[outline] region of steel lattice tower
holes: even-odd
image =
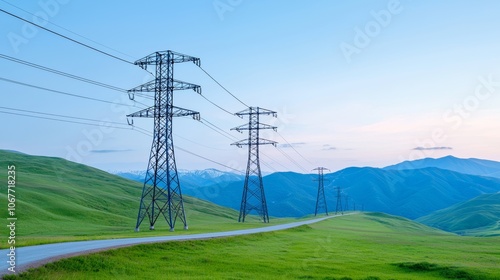
[[[334,188],[337,190],[336,199],[336,209],[335,213],[338,214],[340,212],[342,214],[343,214],[342,205],[342,201],[341,188],[339,187]]]
[[[265,124],[259,122],[260,115],[271,115],[274,117],[278,116],[276,112],[257,107],[249,107],[249,108],[235,114],[240,117],[248,116],[249,123],[232,129],[241,132],[244,130],[248,130],[248,139],[242,140],[232,144],[241,147],[245,145],[248,146],[248,160],[239,217],[238,222],[244,222],[246,217],[250,212],[255,210],[265,223],[269,223],[269,218],[262,177],[259,158],[259,146],[269,144],[276,145],[275,141],[268,140],[260,138],[259,131],[263,129],[272,129],[276,131],[276,127]]]
[[[318,179],[315,181],[318,181],[318,189],[316,205],[315,211],[315,215],[316,217],[320,209],[324,208],[325,210],[326,215],[328,216],[327,202],[326,201],[324,189],[324,170],[330,170],[328,169],[323,167],[319,167],[312,170],[318,170]]]
[[[177,107],[173,105],[173,94],[174,90],[192,89],[201,94],[201,86],[180,81],[174,79],[174,64],[190,61],[200,66],[200,59],[168,50],[154,53],[139,60],[134,63],[144,69],[151,65],[155,66],[155,79],[128,91],[132,100],[134,92],[154,92],[154,105],[148,108],[129,115],[126,117],[137,117],[154,118],[154,132],[147,172],[145,178],[135,230],[139,232],[139,226],[147,215],[152,231],[159,216],[163,215],[169,226],[170,232],[174,230],[176,219],[180,218],[184,225],[184,229],[188,229],[184,208],[182,195],[176,165],[172,132],[172,117],[191,116],[195,119],[201,119],[198,112]]]

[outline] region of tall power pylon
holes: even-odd
[[[249,123],[232,129],[241,132],[244,130],[248,130],[248,138],[231,144],[239,147],[248,146],[248,160],[239,217],[238,222],[244,222],[246,217],[250,212],[255,210],[265,223],[269,223],[269,218],[262,177],[259,158],[259,146],[269,144],[276,145],[277,142],[260,138],[259,131],[263,129],[272,129],[276,131],[276,127],[265,124],[259,122],[260,115],[271,115],[274,117],[278,116],[276,112],[257,107],[251,107],[235,114],[240,117],[248,116]]]
[[[188,229],[184,208],[182,195],[176,165],[172,132],[172,117],[191,116],[199,121],[201,115],[197,112],[173,106],[173,94],[174,90],[192,89],[201,94],[201,86],[176,80],[173,78],[174,63],[192,62],[199,66],[200,59],[168,50],[154,53],[139,60],[134,63],[144,69],[151,64],[156,68],[155,79],[128,91],[131,97],[136,92],[154,92],[154,105],[148,108],[129,115],[126,117],[137,117],[154,118],[154,132],[147,172],[145,177],[135,231],[139,231],[139,226],[147,215],[151,231],[159,216],[163,215],[169,226],[170,232],[174,230],[176,219],[180,218],[184,225],[184,229]]]
[[[335,213],[338,214],[340,212],[342,214],[343,214],[342,205],[342,201],[341,188],[339,187],[337,187],[335,188],[337,192],[336,195],[336,209]]]
[[[324,167],[319,167],[312,170],[318,170],[318,179],[315,181],[318,181],[318,189],[316,205],[315,212],[315,216],[317,215],[320,209],[324,208],[325,210],[326,215],[328,216],[327,202],[326,201],[324,189],[324,170],[330,170]]]
[[[345,195],[345,211],[349,211],[349,196],[347,195]]]

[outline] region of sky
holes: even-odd
[[[261,146],[261,167],[266,172],[281,171],[310,172],[314,167],[322,166],[334,171],[351,166],[381,167],[407,160],[450,155],[463,158],[480,158],[500,161],[500,38],[497,34],[500,27],[500,1],[424,1],[396,0],[310,1],[303,0],[107,1],[45,0],[35,1],[0,0],[0,8],[90,46],[131,62],[158,51],[171,50],[200,58],[202,68],[245,104],[276,111],[279,117],[263,116],[260,121],[277,127],[278,132],[262,131],[262,137],[279,143],[278,147]],[[1,129],[0,148],[38,155],[61,157],[109,171],[146,170],[152,139],[140,129],[153,132],[153,119],[134,118],[134,128],[127,125],[126,115],[152,105],[152,100],[138,96],[132,102],[126,94],[25,66],[2,58],[0,62]],[[2,12],[0,16],[0,54],[129,90],[153,79],[152,75],[137,66],[108,56],[28,24]],[[175,118],[173,128],[177,168],[190,170],[210,168],[245,170],[247,161],[247,149],[229,145],[248,136],[229,129],[248,122],[217,108],[192,90],[174,92],[174,102],[176,106],[200,112],[202,118],[222,129],[224,133],[190,118]],[[174,78],[201,86],[203,96],[234,114],[246,108],[192,63],[175,64]],[[69,123],[11,114],[35,115],[24,110],[102,121],[72,120],[96,125]],[[110,102],[106,103],[59,94],[8,82],[5,79]],[[184,149],[211,160],[193,156]],[[62,117],[42,115],[56,120]]]

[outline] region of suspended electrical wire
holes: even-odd
[[[95,98],[88,97],[80,95],[70,93],[52,89],[47,88],[25,83],[18,81],[13,80],[0,77],[0,80],[3,81],[15,84],[33,88],[46,91],[63,95],[90,100],[105,103],[118,105],[125,106],[129,107],[130,106],[141,108],[141,107],[134,105],[127,104],[118,102],[114,102]],[[146,105],[136,101],[138,103],[146,106]]]
[[[12,57],[4,54],[0,54],[0,58],[24,65],[41,70],[62,76],[80,81],[105,88],[120,92],[121,93],[128,94],[127,90],[114,86],[93,80],[85,78],[62,71],[40,65]],[[150,99],[154,98],[145,94],[135,93],[135,95],[145,98]],[[141,104],[144,105],[146,104]]]
[[[209,128],[214,130],[223,136],[227,138],[232,141],[237,141],[238,139],[221,128],[217,126],[211,122],[204,118],[201,118],[200,121],[202,123]]]
[[[294,148],[292,144],[285,139],[277,130],[276,132],[288,145],[290,147],[301,157],[310,164],[313,165],[314,165],[313,163],[306,158]]]
[[[98,42],[82,35],[72,31],[64,27],[50,21],[26,10],[20,7],[8,2],[4,0],[0,0],[1,1],[15,8],[25,12],[26,13],[40,20],[40,22],[46,22],[52,25],[64,30],[81,38],[85,39],[103,47],[131,58],[135,58],[130,55],[115,49]]]
[[[133,65],[134,63],[119,57],[98,49],[87,44],[83,43],[57,32],[30,21],[9,12],[5,10],[0,8],[0,12],[2,12],[20,20],[32,25],[63,38],[90,49],[105,55],[128,64],[132,64]]]
[[[38,116],[25,114],[13,112],[0,111],[0,113],[14,115],[28,117],[40,119],[50,120],[54,121],[70,123],[76,124],[80,124],[94,126],[99,126],[99,127],[104,125],[108,128],[114,128],[119,129],[130,130],[132,129],[128,127],[124,127],[112,126],[105,124],[108,123],[104,121],[92,120],[100,122],[100,124],[96,123],[83,122],[79,121],[75,121],[60,119],[55,119],[57,118]]]
[[[233,116],[235,116],[235,114],[230,112],[230,111],[227,110],[210,100],[204,95],[202,94],[200,94],[202,97],[210,103],[218,108],[223,111]]]
[[[200,66],[198,67],[209,77],[216,83],[225,91],[229,94],[235,99],[245,106],[246,107],[251,107],[242,101],[232,93],[220,83],[212,76]]]
[[[0,109],[15,111],[23,112],[27,113],[43,115],[48,116],[64,118],[80,120],[96,122],[108,124],[122,125],[125,126],[128,124],[110,121],[97,120],[93,119],[79,117],[69,116],[57,114],[47,113],[35,111],[6,107],[0,106]]]
[[[300,169],[304,172],[306,173],[309,171],[306,169],[297,162],[287,154],[278,147],[276,147],[277,150],[287,158]]]

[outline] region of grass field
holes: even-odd
[[[371,213],[339,217],[311,225],[283,231],[220,239],[150,244],[118,249],[71,258],[52,263],[17,276],[9,276],[5,279],[210,279],[364,279],[368,280],[383,279],[500,279],[500,237],[483,238],[457,236],[433,229],[402,218],[380,214]]]
[[[0,150],[0,169],[0,186],[7,184],[7,166],[14,163],[16,167],[16,215],[18,219],[16,225],[16,246],[22,246],[69,241],[131,237],[137,237],[222,231],[267,226],[250,216],[247,223],[237,223],[238,212],[230,209],[190,197],[184,196],[189,230],[185,231],[181,222],[177,223],[175,232],[171,233],[165,220],[159,219],[155,225],[156,231],[148,230],[148,220],[142,223],[140,233],[134,231],[142,188],[142,184],[121,178],[97,169],[56,158],[33,156],[8,152]],[[1,206],[4,211],[0,211],[0,219],[7,220],[7,192],[3,187],[0,196]],[[296,219],[271,219],[272,225],[292,221]],[[8,228],[4,226],[0,230],[1,236],[8,236]],[[7,248],[7,242],[0,242],[0,248]]]

